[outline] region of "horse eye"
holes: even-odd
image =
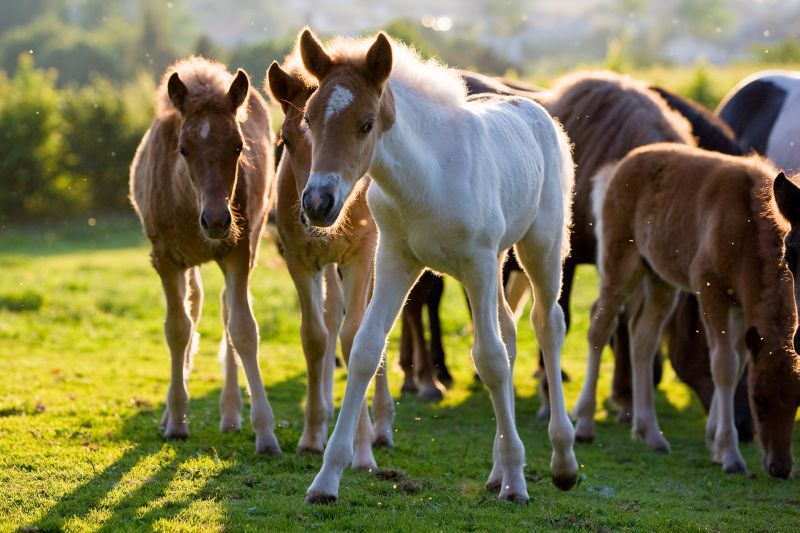
[[[236,154],[240,154],[242,152],[243,148],[243,143],[240,142],[236,147],[234,151],[235,151]]]
[[[179,149],[181,155],[185,157],[189,156],[188,155],[188,153],[185,147],[181,145]]]
[[[310,116],[307,114],[305,114],[304,117],[304,121],[306,124],[306,125],[310,127]]]
[[[281,143],[287,148],[291,148],[291,144],[288,139],[285,135],[281,134],[280,139]]]
[[[373,119],[368,119],[368,120],[364,122],[360,128],[360,131],[365,134],[370,132],[373,129],[374,121]]]

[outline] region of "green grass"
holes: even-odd
[[[249,423],[240,433],[221,435],[217,430],[221,378],[216,353],[220,332],[218,297],[222,278],[214,265],[202,268],[206,289],[201,348],[190,384],[190,438],[185,442],[165,442],[156,430],[168,384],[168,352],[162,335],[163,307],[160,285],[149,264],[148,249],[135,220],[100,218],[94,226],[78,223],[0,232],[0,530],[267,530],[271,531],[340,530],[609,530],[796,530],[800,516],[800,487],[797,480],[775,481],[763,472],[755,443],[741,448],[751,470],[747,475],[727,476],[711,463],[703,441],[704,416],[699,404],[668,368],[657,395],[661,425],[673,448],[671,455],[657,455],[629,437],[629,429],[614,422],[615,412],[607,402],[598,416],[598,439],[591,445],[576,445],[581,481],[569,494],[554,489],[547,476],[550,450],[545,424],[534,419],[539,402],[533,378],[535,341],[529,322],[521,323],[517,372],[517,420],[526,449],[529,504],[522,506],[501,502],[482,488],[490,467],[494,426],[488,393],[473,384],[467,314],[460,288],[449,279],[442,314],[446,349],[457,383],[440,405],[428,405],[399,394],[400,374],[397,365],[397,327],[389,343],[390,383],[396,398],[396,449],[375,452],[380,467],[397,473],[392,480],[347,470],[342,481],[339,504],[310,508],[301,502],[322,460],[319,456],[298,455],[293,451],[301,433],[305,375],[299,337],[299,310],[290,279],[271,242],[265,241],[253,283],[254,308],[260,325],[262,371],[278,425],[276,431],[285,454],[279,458],[256,457]],[[573,305],[574,324],[565,344],[564,366],[574,379],[566,385],[568,407],[575,403],[583,375],[588,309],[594,297],[596,280],[593,268],[580,269]],[[606,355],[600,387],[600,402],[608,398],[612,359]],[[335,402],[340,403],[346,375],[337,369]]]

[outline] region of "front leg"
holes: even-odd
[[[240,242],[236,249],[220,262],[225,278],[227,300],[229,312],[227,331],[231,343],[240,357],[248,383],[251,396],[251,422],[256,435],[256,453],[278,455],[282,452],[274,433],[274,420],[272,411],[267,399],[259,368],[258,357],[258,328],[250,306],[249,287],[250,260],[247,242]]]
[[[348,367],[348,378],[344,397],[338,420],[324,454],[323,465],[307,492],[306,503],[329,503],[337,500],[339,483],[343,472],[353,457],[353,443],[356,427],[363,405],[368,385],[375,373],[384,351],[388,334],[412,285],[421,272],[421,267],[406,255],[402,248],[393,247],[383,235],[377,254],[375,292],[366,312],[365,317],[355,337]]]
[[[185,300],[187,284],[186,270],[177,267],[170,261],[154,257],[154,265],[161,279],[166,301],[165,335],[171,357],[171,376],[165,411],[160,424],[166,438],[171,439],[186,439],[189,434],[187,418],[188,397],[186,363],[191,351],[191,341],[194,325],[187,311]]]
[[[322,453],[327,435],[328,409],[324,387],[324,358],[329,334],[324,322],[324,299],[322,279],[322,271],[311,271],[292,259],[290,254],[286,256],[287,264],[299,298],[301,314],[300,336],[308,374],[307,396],[304,413],[304,423],[303,432],[297,447],[300,452]]]

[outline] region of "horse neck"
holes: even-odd
[[[770,339],[770,346],[791,345],[794,332],[797,326],[797,310],[794,295],[794,286],[789,273],[776,262],[762,259],[760,263],[760,283],[750,283],[750,289],[744,298],[746,320],[748,324],[755,326],[762,338]]]
[[[377,144],[369,171],[377,185],[395,201],[401,204],[417,207],[437,189],[443,173],[441,162],[452,156],[457,147],[453,143],[453,137],[442,132],[458,131],[452,125],[456,118],[455,113],[403,83],[389,84],[386,90],[392,92],[395,109],[395,121],[391,128],[385,132]],[[384,105],[390,99],[384,98]]]

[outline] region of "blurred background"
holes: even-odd
[[[454,66],[525,80],[545,86],[561,73],[584,68],[608,68],[658,83],[713,108],[728,89],[747,74],[768,68],[800,68],[800,0],[482,0],[478,1],[364,0],[0,0],[0,228],[64,216],[85,216],[91,225],[97,216],[131,212],[127,197],[128,168],[137,144],[153,118],[153,94],[163,70],[176,59],[194,52],[246,70],[260,89],[266,67],[289,52],[298,29],[307,23],[320,35],[371,33],[381,28],[416,46],[424,56],[435,55]]]

